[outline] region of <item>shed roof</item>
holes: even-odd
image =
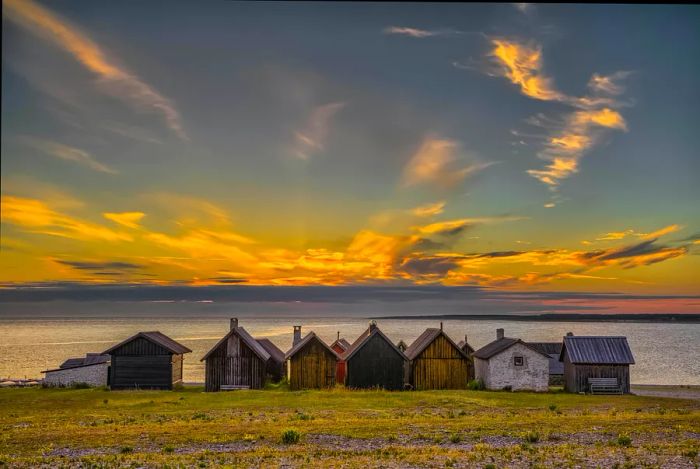
[[[528,342],[529,345],[535,348],[541,352],[547,354],[560,354],[564,342]]]
[[[404,359],[406,359],[406,355],[376,326],[371,326],[366,330],[355,340],[350,348],[343,354],[342,358],[347,361],[370,340],[373,336],[378,335],[384,340]]]
[[[441,335],[445,337],[465,358],[469,358],[460,347],[456,344],[452,340],[442,329],[434,328],[427,328],[406,350],[404,353],[409,360],[413,360],[419,356],[429,345]]]
[[[469,352],[467,353],[472,353],[474,352],[474,348],[464,340],[462,340],[457,343],[457,345],[458,347],[463,350],[465,349],[465,345]]]
[[[84,357],[70,358],[63,362],[57,369],[53,369],[42,371],[44,373],[88,366],[101,364],[109,362],[111,358],[109,354],[89,353]]]
[[[237,335],[259,358],[265,362],[270,358],[270,355],[262,345],[255,339],[242,327],[237,326],[229,330],[230,331],[210,349],[200,361],[204,361],[223,343],[233,334]]]
[[[626,338],[622,336],[565,336],[562,349],[559,356],[559,360],[563,361],[564,354],[566,351],[572,364],[618,364],[627,365],[635,363],[632,353]]]
[[[266,338],[256,338],[256,340],[267,352],[275,362],[282,363],[285,359],[285,355],[283,351],[276,346],[273,342]]]
[[[312,331],[311,331],[301,340],[288,351],[285,355],[285,359],[289,359],[301,350],[310,342],[315,339],[334,356],[338,359],[340,358],[339,355]]]
[[[147,332],[140,332],[115,345],[103,352],[103,354],[109,354],[120,347],[138,338],[143,338],[164,348],[170,352],[176,355],[193,352],[190,349],[158,331],[149,331]]]
[[[340,338],[338,339],[332,343],[330,347],[332,348],[336,345],[339,345],[345,351],[347,351],[351,346],[351,344],[344,338]]]
[[[487,360],[494,356],[519,343],[548,358],[549,356],[521,340],[522,339],[503,337],[505,338],[498,339],[486,345],[473,353],[472,356],[481,359]]]

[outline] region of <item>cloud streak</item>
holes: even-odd
[[[30,0],[3,0],[3,15],[51,42],[69,53],[88,70],[98,77],[101,83],[104,83],[112,94],[123,99],[139,109],[147,109],[160,114],[169,128],[183,140],[188,139],[179,114],[173,103],[133,73],[117,65],[116,61],[110,57],[89,37],[47,9]]]
[[[54,157],[67,161],[73,162],[86,167],[95,171],[111,174],[118,174],[118,171],[98,161],[89,153],[78,148],[56,142],[27,137],[22,139],[25,142],[30,146]]]
[[[406,36],[419,39],[438,36],[446,36],[463,34],[464,32],[450,28],[431,30],[421,29],[412,27],[398,26],[390,26],[383,29],[384,34]]]
[[[303,129],[295,133],[295,140],[294,153],[300,160],[307,160],[315,154],[324,150],[332,121],[335,115],[345,107],[346,103],[342,102],[332,102],[317,107],[312,111]]]

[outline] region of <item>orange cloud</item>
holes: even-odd
[[[411,210],[411,213],[419,217],[428,217],[437,215],[442,213],[446,204],[446,201],[440,201],[435,203],[423,205],[415,208]]]
[[[502,67],[502,74],[514,84],[519,86],[522,93],[536,99],[549,101],[562,99],[562,94],[552,88],[552,80],[542,75],[541,52],[541,47],[532,47],[504,40],[497,39],[492,41],[493,48],[491,54]]]
[[[146,215],[142,212],[133,212],[111,213],[107,212],[102,214],[105,218],[110,220],[118,224],[125,226],[129,228],[139,228],[139,221]]]

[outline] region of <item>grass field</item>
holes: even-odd
[[[700,442],[700,401],[634,396],[584,396],[553,392],[544,394],[476,391],[393,392],[336,390],[291,392],[284,389],[205,394],[200,387],[188,387],[178,391],[111,391],[92,389],[0,389],[0,466],[88,467],[209,467],[213,466],[254,467],[622,467],[698,467]]]

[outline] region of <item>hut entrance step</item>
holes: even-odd
[[[244,385],[221,385],[220,388],[221,391],[245,390],[250,389],[250,386]]]
[[[588,378],[589,387],[591,394],[622,394],[622,387],[618,383],[617,378]]]

